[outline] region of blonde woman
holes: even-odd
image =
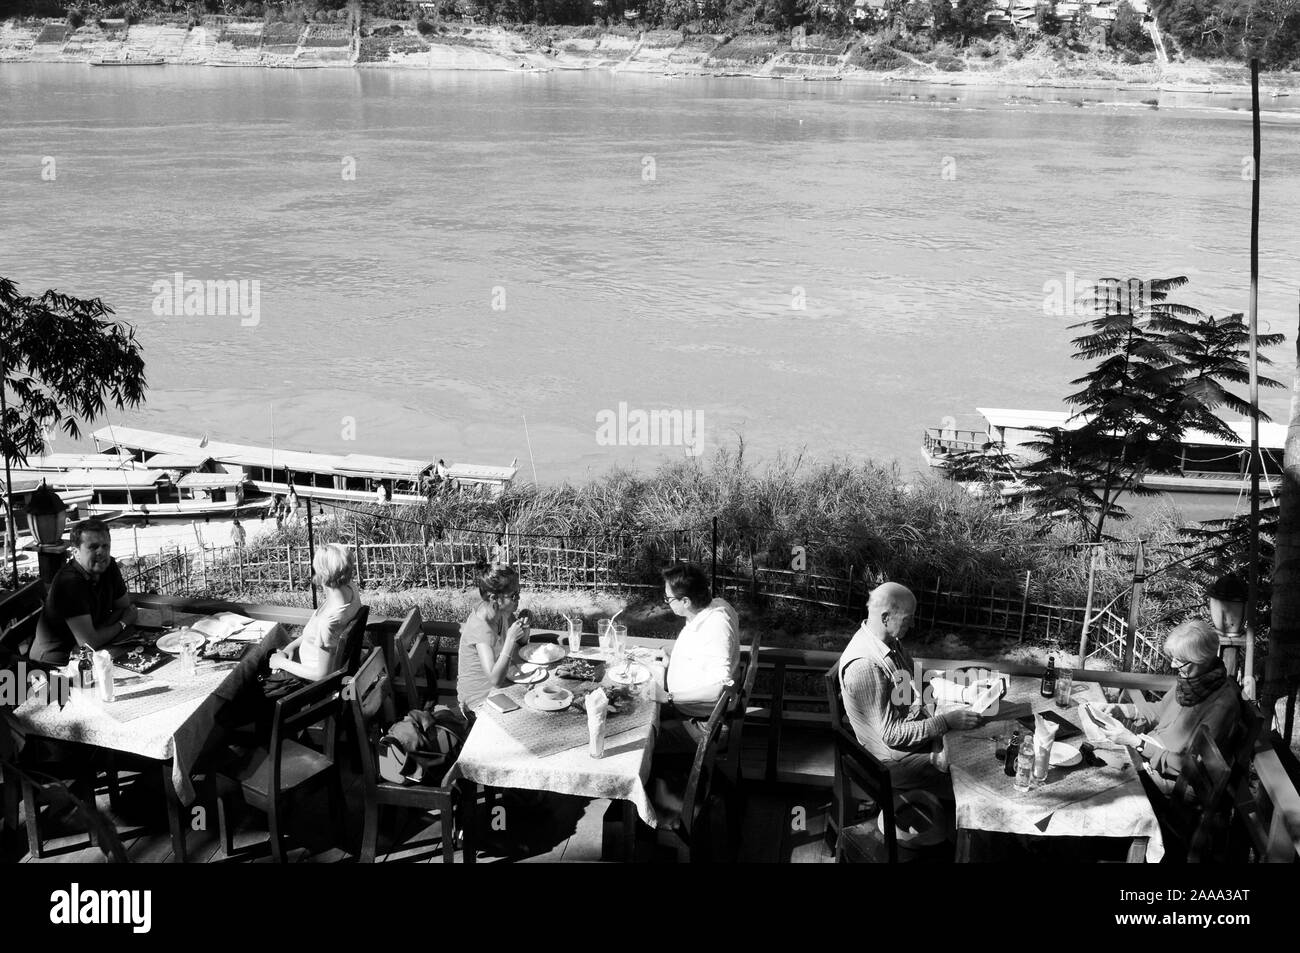
[[[467,717],[481,706],[491,692],[508,684],[507,671],[517,647],[527,641],[529,630],[526,619],[517,618],[520,590],[518,572],[509,566],[497,564],[480,568],[477,585],[481,601],[461,626],[459,647],[457,691],[462,710]]]
[[[284,672],[307,682],[319,680],[329,673],[329,661],[334,648],[361,608],[359,593],[353,583],[356,565],[353,548],[338,544],[328,544],[318,547],[313,560],[315,582],[324,589],[324,599],[305,625],[300,636],[270,657],[268,666],[272,672]]]

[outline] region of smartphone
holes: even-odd
[[[491,705],[500,712],[505,713],[519,709],[520,705],[505,693],[497,693],[489,696],[486,700],[487,704]]]

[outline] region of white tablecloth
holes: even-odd
[[[1078,726],[1079,701],[1105,702],[1097,683],[1074,683],[1071,708],[1061,709],[1038,694],[1039,680],[1014,676],[996,721],[967,732],[955,732],[945,735],[956,803],[958,828],[1041,836],[1073,836],[1122,838],[1147,837],[1146,861],[1158,862],[1165,852],[1157,818],[1125,748],[1099,746],[1095,753],[1106,762],[1107,767],[1051,768],[1046,783],[1027,792],[1017,792],[994,758],[992,736],[998,728],[1022,727],[1003,720],[1039,711],[1052,711]],[[1078,734],[1065,742],[1076,747],[1087,738]]]
[[[596,798],[605,798],[631,801],[645,824],[656,827],[657,818],[646,789],[653,752],[653,737],[659,721],[658,704],[651,724],[612,736],[607,740],[603,759],[591,758],[586,745],[539,758],[512,738],[504,727],[489,717],[479,716],[456,763],[449,772],[448,782],[464,778],[486,786],[544,791]]]
[[[181,676],[179,660],[174,659],[142,677],[120,667],[114,669],[116,693],[122,702],[101,703],[95,691],[73,690],[71,701],[61,709],[57,703],[27,702],[11,713],[12,722],[22,734],[85,744],[160,760],[172,760],[174,753],[174,736],[209,696],[227,678],[234,665],[201,663],[192,679]],[[126,703],[134,692],[148,692],[176,686],[177,704],[163,705],[140,717],[123,720],[113,714],[114,706]],[[179,765],[174,766],[173,782],[184,803],[192,799],[192,784]],[[275,623],[254,620],[244,631],[259,641],[276,627]]]

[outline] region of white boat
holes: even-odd
[[[983,453],[989,444],[999,448],[1005,464],[997,470],[1002,478],[1002,494],[1014,496],[1023,491],[1017,469],[1035,457],[1026,444],[1043,438],[1040,428],[1064,427],[1070,430],[1081,425],[1081,421],[1067,413],[991,408],[976,408],[983,421],[983,428],[959,429],[954,425],[926,429],[921,450],[928,465],[940,471],[949,469],[955,456],[968,453]],[[1145,486],[1164,492],[1231,494],[1249,492],[1250,478],[1248,467],[1250,430],[1249,420],[1227,424],[1239,440],[1237,444],[1218,436],[1198,431],[1186,433],[1176,458],[1169,460],[1167,472],[1149,473],[1142,478]],[[1261,423],[1258,432],[1263,461],[1261,487],[1274,493],[1280,489],[1286,427],[1276,423]]]
[[[90,60],[90,66],[156,66],[165,64],[165,60],[160,57],[153,57],[133,58],[127,56],[120,58],[102,58]]]
[[[376,502],[379,488],[383,487],[389,502],[403,504],[425,503],[424,482],[434,474],[433,462],[362,454],[329,454],[269,448],[210,441],[133,428],[115,427],[98,430],[92,435],[98,447],[112,447],[142,462],[158,454],[205,455],[226,471],[240,474],[260,493],[282,495],[293,489],[298,496],[358,503]],[[497,495],[512,483],[518,467],[489,467],[457,463],[449,469],[449,479],[455,488],[483,489]]]
[[[245,501],[243,475],[227,473],[213,474],[198,473],[188,474],[175,482],[167,471],[137,468],[133,469],[73,469],[61,471],[14,470],[14,483],[44,481],[66,501],[81,500],[78,510],[82,515],[186,519],[228,518],[243,512],[253,512],[264,508],[265,502],[250,503]]]

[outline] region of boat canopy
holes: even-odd
[[[448,477],[453,480],[508,483],[512,481],[518,472],[518,467],[506,467],[455,463],[448,470]]]
[[[201,448],[199,439],[131,428],[115,427],[98,430],[93,434],[94,440],[131,450],[137,449],[154,454],[172,454],[191,457],[200,454],[220,463],[304,473],[378,477],[396,479],[414,479],[433,465],[423,461],[352,454],[340,455],[276,449],[211,441]]]
[[[170,479],[165,472],[143,469],[121,470],[81,470],[60,471],[14,471],[14,479],[43,479],[55,489],[72,488],[82,488],[112,490],[117,489],[151,489],[161,484],[169,483]]]
[[[164,470],[199,470],[213,462],[213,458],[205,450],[200,452],[180,453],[158,453],[146,458],[145,466],[151,469]]]
[[[1064,427],[1068,429],[1075,429],[1082,425],[1087,418],[1080,416],[1072,417],[1069,413],[990,408],[976,408],[992,428],[1019,430],[1038,428]],[[1219,436],[1196,430],[1186,431],[1182,443],[1189,446],[1233,447],[1250,445],[1250,423],[1247,419],[1228,423],[1228,427],[1238,436],[1235,442]],[[1270,422],[1261,422],[1259,428],[1259,441],[1261,448],[1282,451],[1285,446],[1287,427],[1281,424]]]
[[[241,474],[219,473],[206,473],[192,472],[181,477],[176,485],[181,489],[228,489],[238,487],[244,483],[245,479]]]
[[[422,475],[432,470],[433,464],[415,460],[359,454],[350,454],[345,456],[337,466],[338,470],[351,475],[377,477],[393,477],[417,480]]]
[[[76,469],[108,469],[131,468],[135,462],[129,457],[113,453],[52,453],[27,458],[23,468],[35,471],[58,471]]]

